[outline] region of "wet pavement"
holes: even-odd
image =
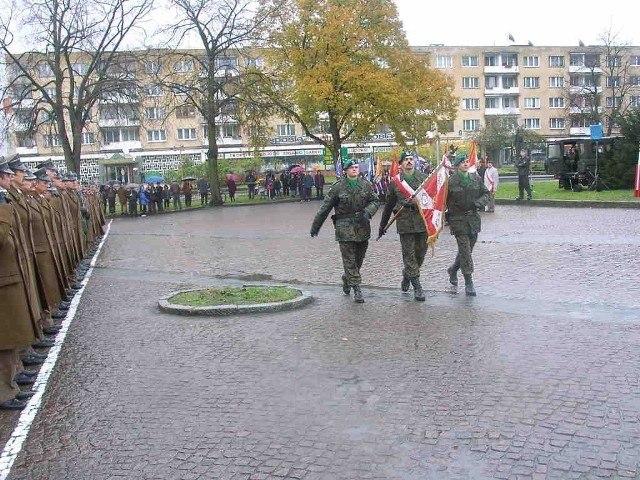
[[[483,214],[483,230],[475,250],[477,298],[469,298],[449,285],[446,270],[455,253],[455,240],[445,230],[432,257],[428,257],[421,276],[428,300],[420,304],[399,290],[401,269],[400,246],[395,232],[371,243],[363,271],[365,304],[355,304],[340,288],[341,263],[329,220],[314,240],[308,233],[318,202],[200,210],[153,217],[114,219],[79,302],[25,442],[0,458],[0,479],[164,479],[171,480],[240,479],[507,479],[640,478],[640,272],[640,209],[569,208],[499,205],[495,214]],[[201,286],[238,285],[245,283],[294,284],[315,297],[313,305],[290,312],[205,318],[160,313],[156,300],[172,291]],[[0,439],[4,446],[21,414],[0,411]]]

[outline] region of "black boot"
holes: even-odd
[[[401,290],[402,292],[406,292],[409,290],[410,286],[410,280],[409,278],[404,271],[402,273],[403,277],[401,283]]]
[[[342,283],[343,281],[342,288],[345,295],[349,295],[350,293],[350,288],[351,288],[347,282],[347,279],[345,275],[342,275]]]
[[[474,286],[472,276],[471,274],[464,274],[465,284],[465,291],[466,295],[471,296],[476,296],[476,292]]]
[[[453,265],[447,269],[447,271],[449,275],[449,281],[452,285],[457,286],[458,284],[457,271],[459,270]]]
[[[420,282],[419,277],[414,277],[410,279],[410,281],[413,286],[414,290],[414,299],[417,301],[425,301],[425,295]]]
[[[354,293],[354,299],[356,303],[364,303],[364,300],[360,286],[356,285],[352,286]]]

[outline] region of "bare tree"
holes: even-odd
[[[247,0],[170,0],[178,13],[176,22],[162,30],[167,42],[166,57],[172,64],[173,68],[166,69],[158,75],[160,83],[172,93],[171,111],[185,107],[195,109],[202,117],[205,126],[208,145],[206,154],[208,177],[212,192],[211,205],[222,205],[218,167],[220,127],[240,128],[248,110],[243,107],[247,104],[244,87],[251,77],[246,73],[251,70],[253,60],[249,48],[256,40],[258,33],[270,19],[271,10],[253,11],[254,1]],[[198,50],[177,49],[185,44],[194,46],[198,44]]]
[[[22,5],[16,2],[7,10],[0,12],[0,48],[4,54],[7,72],[7,82],[3,97],[8,100],[4,110],[11,113],[10,125],[21,125],[28,135],[42,134],[53,144],[59,142],[63,150],[67,168],[79,173],[83,139],[83,134],[88,133],[86,127],[96,120],[94,108],[99,103],[111,104],[115,108],[133,112],[130,102],[136,98],[135,70],[130,57],[119,52],[125,40],[150,11],[153,0],[103,0],[88,2],[80,0],[40,0],[26,2]]]

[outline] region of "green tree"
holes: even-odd
[[[608,188],[613,189],[620,189],[633,188],[639,153],[640,137],[640,110],[635,109],[629,111],[619,120],[622,137],[617,140],[613,152],[604,152],[604,161],[602,162],[601,177]]]
[[[301,123],[305,135],[328,148],[332,153],[334,162],[338,161],[342,144],[345,140],[366,138],[382,126],[393,132],[398,143],[404,145],[411,139],[419,143],[438,119],[453,119],[457,101],[452,95],[452,84],[449,78],[428,66],[426,57],[416,55],[410,51],[394,2],[390,0],[293,0],[281,9],[278,19],[269,25],[264,37],[268,46],[266,71],[252,98],[262,100],[261,108],[273,107],[283,120]]]

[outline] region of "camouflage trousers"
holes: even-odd
[[[459,268],[463,274],[472,274],[474,270],[473,258],[472,257],[472,252],[478,238],[478,234],[470,234],[466,235],[455,235],[458,247],[458,251],[452,268],[457,271]]]
[[[420,270],[423,264],[427,251],[427,232],[419,232],[417,233],[400,233],[400,239],[404,269],[404,274],[409,278],[420,277]]]
[[[353,286],[361,284],[361,276],[360,272],[368,247],[368,241],[361,242],[339,242],[345,276],[349,285]]]

